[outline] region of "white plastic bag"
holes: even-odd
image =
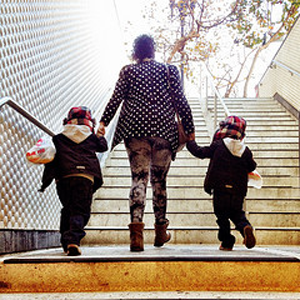
[[[56,151],[56,150],[51,137],[43,137],[31,148],[27,151],[26,156],[27,160],[35,164],[45,164],[51,162],[54,158]]]
[[[258,171],[255,170],[249,173],[248,174],[248,186],[253,186],[255,188],[259,189],[261,188],[263,184],[263,180],[261,176]]]

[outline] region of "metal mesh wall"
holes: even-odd
[[[118,74],[123,56],[119,29],[113,1],[93,0],[56,1],[34,0],[2,0],[0,8],[0,97],[9,96],[55,132],[62,130],[62,121],[71,106],[88,105],[95,113],[107,99]],[[26,162],[25,153],[44,133],[8,106],[3,106],[0,111],[0,172],[1,190],[0,213],[0,229],[32,229],[43,230],[58,229],[60,212],[60,206],[54,183],[42,194],[38,192],[44,166],[30,165]]]

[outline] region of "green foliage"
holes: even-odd
[[[250,1],[250,0],[241,1],[240,14],[236,22],[231,23],[229,26],[232,30],[236,31],[238,40],[246,47],[252,48],[272,38],[276,34],[280,37],[286,34],[290,29],[295,20],[299,14],[299,1],[287,0],[269,0],[265,1],[259,0]]]

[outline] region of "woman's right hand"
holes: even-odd
[[[191,133],[188,135],[189,139],[189,141],[191,141],[195,140],[195,132]]]
[[[96,134],[98,137],[106,135],[105,134],[105,126],[104,122],[100,122],[99,125],[98,129]]]

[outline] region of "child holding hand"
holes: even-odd
[[[243,208],[244,199],[247,193],[248,173],[256,169],[256,163],[253,158],[251,150],[244,144],[246,121],[238,116],[230,116],[220,123],[220,127],[215,134],[212,142],[210,146],[202,147],[198,146],[194,140],[187,143],[187,148],[194,156],[202,159],[210,157],[210,161],[204,184],[205,191],[209,194],[213,194],[213,202],[214,212],[217,218],[217,223],[219,226],[218,239],[221,241],[220,250],[232,250],[235,243],[235,238],[230,232],[230,220],[235,224],[236,228],[244,238],[244,243],[247,248],[254,248],[256,241],[252,227],[245,215]]]

